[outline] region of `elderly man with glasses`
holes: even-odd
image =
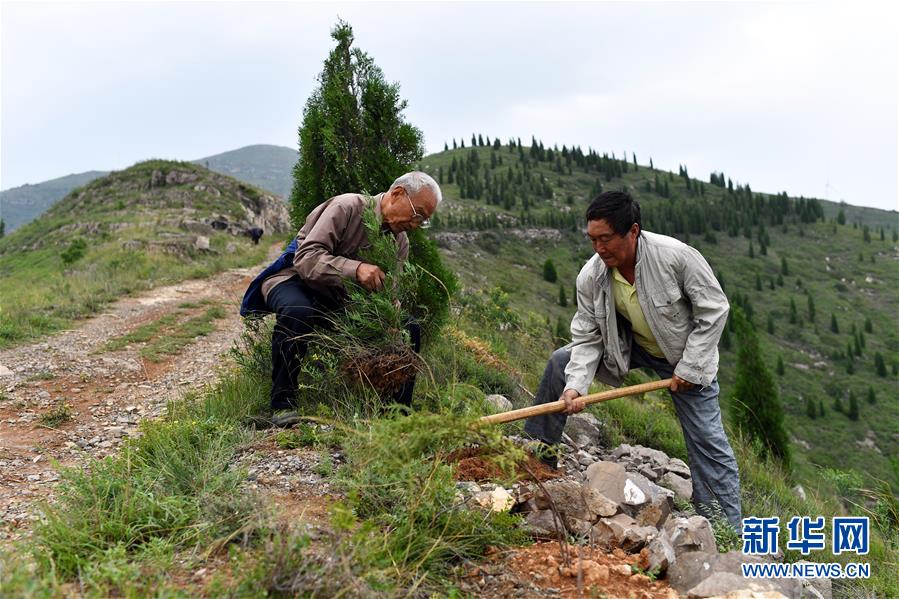
[[[316,207],[309,215],[296,237],[278,259],[253,280],[244,296],[240,312],[244,316],[273,313],[277,316],[272,338],[272,374],[271,407],[273,411],[291,409],[297,390],[297,377],[306,348],[304,335],[310,332],[318,317],[340,306],[346,297],[345,280],[355,281],[369,291],[376,291],[383,286],[385,274],[378,266],[360,261],[360,251],[369,245],[362,212],[371,204],[381,220],[383,233],[395,235],[399,262],[405,261],[410,253],[406,231],[427,227],[443,196],[435,180],[425,173],[414,171],[403,175],[395,180],[388,191],[371,197],[352,193],[335,196]],[[400,389],[394,398],[398,403],[411,404],[413,382]],[[420,333],[417,325],[411,323],[410,331],[415,351],[419,350]],[[292,415],[273,418],[275,424],[291,422]]]

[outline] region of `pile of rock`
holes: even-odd
[[[706,518],[675,510],[675,496],[687,500],[691,495],[690,471],[685,463],[658,450],[641,446],[621,445],[607,453],[594,443],[601,437],[601,425],[593,416],[581,414],[570,418],[566,430],[563,464],[567,470],[565,477],[539,483],[517,484],[508,490],[469,482],[459,483],[459,502],[489,510],[507,509],[522,514],[531,533],[535,538],[556,539],[562,536],[570,541],[638,554],[640,567],[660,575],[667,572],[670,586],[687,597],[711,597],[736,591],[769,592],[772,597],[831,597],[829,579],[810,581],[793,580],[747,579],[742,576],[740,563],[759,560],[734,551],[719,554],[712,525]]]

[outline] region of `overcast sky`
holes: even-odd
[[[357,45],[371,55],[389,80],[400,82],[408,120],[424,131],[428,152],[442,150],[444,142],[478,133],[529,142],[532,134],[549,144],[591,146],[601,152],[635,152],[639,161],[672,170],[685,163],[693,176],[705,180],[713,169],[761,191],[820,197],[897,210],[897,81],[899,77],[899,30],[896,10],[885,3],[396,3],[224,3],[218,2],[74,3],[2,2],[0,14],[0,189],[85,171],[120,169],[147,158],[194,159],[260,142],[295,147],[303,107],[332,43],[330,31],[339,16],[353,25]]]

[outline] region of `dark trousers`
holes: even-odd
[[[297,390],[297,379],[308,344],[308,336],[316,325],[326,326],[326,314],[335,309],[335,305],[318,296],[296,276],[277,285],[269,292],[267,300],[268,307],[277,317],[272,336],[272,377],[271,406],[273,410],[290,408],[294,406]],[[411,405],[415,381],[414,377],[394,394],[393,401],[405,405]],[[409,332],[414,351],[420,352],[420,326],[414,322],[408,322],[406,328]]]
[[[719,503],[728,521],[739,530],[741,520],[740,485],[736,459],[723,428],[719,403],[719,386],[716,378],[706,389],[697,386],[689,391],[670,393],[684,435],[691,473],[694,503],[699,513],[708,517],[711,513],[714,500]],[[570,358],[570,349],[566,346],[555,351],[549,361],[537,391],[535,405],[558,400],[565,387],[565,368]],[[529,418],[525,423],[525,433],[548,444],[560,443],[567,416],[561,412]],[[630,369],[643,368],[653,371],[662,378],[671,378],[674,368],[666,360],[653,357],[634,342],[631,351]]]

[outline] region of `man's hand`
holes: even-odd
[[[695,384],[689,382],[682,379],[676,375],[672,375],[672,380],[669,386],[669,390],[672,392],[681,392],[688,391],[694,388]]]
[[[361,263],[357,268],[356,273],[356,278],[359,284],[369,291],[375,291],[381,288],[386,274],[377,266],[365,263]]]
[[[565,401],[565,407],[564,414],[569,415],[580,412],[586,407],[583,399],[579,399],[580,395],[578,391],[571,389],[566,389],[559,399]]]

